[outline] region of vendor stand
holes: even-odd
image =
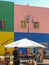
[[[40,47],[44,48],[46,47],[38,43],[25,38],[20,40],[19,40],[7,45],[4,46],[7,48],[17,47],[20,48],[29,48]],[[26,58],[27,62],[26,62],[28,65],[28,60]],[[30,56],[29,59],[30,61]],[[24,57],[25,57],[25,56],[24,55]],[[24,59],[24,58],[23,57],[23,59]],[[21,59],[20,60],[21,62]],[[33,63],[33,60],[32,61]],[[35,65],[35,64],[34,63],[34,65]],[[36,63],[36,65],[37,65],[37,64]]]

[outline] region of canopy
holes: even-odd
[[[33,41],[26,38],[23,39],[21,39],[10,44],[5,45],[5,48],[9,48],[16,47],[23,48],[27,48],[30,47],[28,48],[33,47],[41,47],[45,48],[46,47],[38,43]]]

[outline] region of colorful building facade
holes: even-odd
[[[4,45],[14,41],[15,40],[11,38],[14,38],[14,4],[15,3],[11,2],[0,1],[0,55],[4,55],[5,54],[5,50]],[[10,50],[11,50],[11,49],[10,48]]]
[[[1,49],[0,53],[1,51],[0,55],[4,54],[5,49],[4,51],[4,45],[12,42],[23,38],[27,38],[40,43],[48,44],[49,47],[49,8],[36,7],[27,5],[19,5],[15,4],[12,2],[10,2],[0,1],[0,49]],[[28,29],[29,27],[29,31]],[[48,47],[47,49],[49,49]]]

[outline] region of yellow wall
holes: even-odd
[[[5,53],[5,47],[4,49],[5,44],[8,44],[14,41],[14,32],[0,32],[0,55],[4,55]],[[11,54],[12,50],[12,49],[9,50]],[[10,41],[10,39],[11,39],[11,40]],[[8,42],[8,40],[9,40],[9,41]],[[7,41],[7,42],[6,43],[6,41]],[[2,44],[3,44],[3,45],[2,46]]]

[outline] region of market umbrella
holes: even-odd
[[[27,48],[30,47],[28,48],[33,47],[39,47],[46,48],[46,47],[38,43],[33,41],[26,38],[22,39],[19,40],[6,45],[5,44],[5,48],[9,48],[16,47],[23,48]]]

